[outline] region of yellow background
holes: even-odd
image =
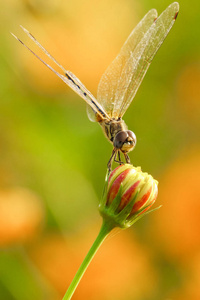
[[[97,208],[102,193],[107,164],[112,148],[103,135],[99,125],[88,120],[85,110],[85,103],[58,78],[23,47],[10,34],[10,30],[44,58],[41,52],[28,38],[19,27],[20,23],[33,34],[65,68],[73,72],[95,96],[100,78],[109,64],[115,57],[131,31],[150,8],[156,8],[159,14],[169,5],[170,1],[103,0],[99,1],[23,0],[1,0],[0,5],[0,248],[0,300],[57,300],[61,299],[80,264],[90,247],[99,230],[101,221]],[[153,175],[159,182],[159,193],[156,205],[163,205],[161,209],[141,220],[131,229],[115,234],[103,244],[82,280],[72,299],[103,300],[195,300],[200,299],[200,174],[200,40],[199,36],[200,20],[200,5],[198,0],[180,1],[180,12],[176,22],[169,35],[154,59],[133,102],[124,117],[127,124],[137,137],[137,146],[130,156],[132,163]]]

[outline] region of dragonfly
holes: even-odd
[[[177,17],[179,9],[179,4],[175,1],[165,9],[158,18],[157,12],[154,8],[149,11],[132,31],[119,53],[103,74],[98,85],[97,96],[96,99],[77,77],[71,72],[67,70],[44,48],[28,30],[21,26],[23,30],[34,43],[59,67],[63,74],[59,73],[48,64],[35,53],[17,37],[13,33],[12,35],[48,68],[53,72],[84,100],[87,102],[87,112],[90,120],[98,122],[102,128],[107,139],[112,143],[113,147],[112,153],[107,165],[110,172],[113,161],[123,164],[120,154],[124,155],[125,163],[130,163],[130,159],[128,153],[134,149],[136,144],[136,136],[133,131],[130,131],[122,118],[133,99],[156,53],[171,29]]]

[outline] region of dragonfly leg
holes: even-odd
[[[125,156],[126,163],[130,164],[131,162],[129,157],[127,153],[124,153],[124,158]]]
[[[113,160],[121,165],[121,164],[125,164],[124,163],[121,159],[120,151],[118,149],[114,148],[113,150],[110,158],[107,165],[108,171],[109,174],[111,172],[111,168]],[[126,163],[129,163],[130,165],[130,159],[127,153],[123,153],[125,158]],[[117,156],[118,154],[118,158],[117,160]]]
[[[117,153],[117,149],[114,148],[112,151],[112,153],[107,165],[108,171],[109,174],[111,171],[111,167],[113,159],[115,159],[116,153]]]
[[[120,152],[118,149],[118,161],[117,158],[117,151],[114,158],[114,161],[120,164],[120,165],[124,163],[123,162],[121,159]]]
[[[120,153],[120,151],[118,151],[118,158],[120,165],[122,163]]]

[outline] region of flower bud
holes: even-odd
[[[156,200],[158,192],[158,183],[152,176],[147,173],[142,172],[140,167],[134,167],[129,164],[125,164],[119,166],[112,171],[107,181],[103,197],[99,207],[100,212],[104,219],[106,219],[113,224],[113,227],[117,226],[122,228],[126,228],[130,226],[143,216]]]

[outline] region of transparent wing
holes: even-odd
[[[99,121],[98,120],[96,113],[91,107],[91,106],[87,104],[86,109],[87,115],[90,121],[95,122]]]
[[[166,37],[174,23],[178,13],[179,7],[178,3],[174,2],[156,19],[156,10],[150,10],[133,31],[125,43],[118,55],[105,72],[100,81],[98,88],[97,98],[99,102],[110,117],[115,118],[122,117],[134,97],[151,62],[154,56]]]
[[[119,54],[109,66],[101,78],[98,86],[97,97],[98,100],[106,111],[111,117],[116,117],[115,111],[119,112],[121,105],[116,96],[116,92],[120,87],[121,91],[123,87],[118,85],[121,79],[124,68],[135,49],[145,35],[149,28],[153,23],[157,16],[157,12],[154,8],[148,12],[131,33],[125,43],[121,49]]]
[[[82,98],[86,101],[86,102],[99,117],[101,119],[109,119],[109,117],[101,106],[97,101],[95,98],[86,88],[80,81],[72,72],[65,70],[63,66],[57,62],[57,60],[41,45],[29,31],[22,26],[21,27],[24,31],[40,48],[52,61],[60,67],[64,73],[64,75],[61,74],[53,69],[50,65],[45,62],[27,46],[17,37],[12,33],[11,34],[24,46],[33,54],[44,64],[62,80],[72,89]]]

